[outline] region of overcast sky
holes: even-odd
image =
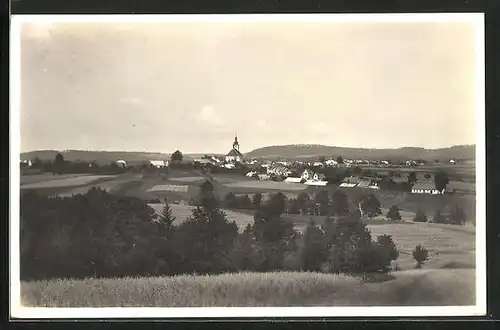
[[[475,143],[475,89],[474,27],[472,23],[209,23],[116,23],[23,23],[21,34],[21,152],[39,149],[85,149],[171,152],[178,148],[184,152],[216,153],[229,151],[236,132],[243,152],[269,145],[309,143],[353,147],[394,148],[406,146],[433,148]]]

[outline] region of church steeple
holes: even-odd
[[[239,144],[237,139],[237,135],[235,133],[235,139],[233,143],[233,149],[240,151],[239,150]]]

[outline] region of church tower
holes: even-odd
[[[239,144],[237,138],[237,136],[235,136],[235,139],[233,143],[233,149],[237,150],[238,152],[239,150]]]

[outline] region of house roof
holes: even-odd
[[[436,189],[435,184],[432,182],[417,182],[412,186],[412,190],[432,190]]]
[[[344,182],[340,184],[340,187],[353,188],[357,186],[357,183],[348,183]]]
[[[228,156],[239,157],[237,156],[242,157],[244,156],[237,150],[233,148],[227,155]]]
[[[302,178],[293,177],[289,177],[285,179],[285,182],[299,183],[302,182]]]

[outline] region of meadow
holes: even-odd
[[[357,278],[330,274],[303,272],[242,273],[203,276],[185,275],[170,277],[117,278],[101,279],[88,278],[83,280],[63,279],[56,280],[21,282],[21,301],[24,306],[55,307],[249,307],[326,306],[366,306],[467,305],[475,305],[475,275],[472,269],[423,269],[416,270],[395,272],[383,282],[377,283],[364,282]]]
[[[248,180],[244,180],[246,181],[241,181],[229,183],[226,183],[225,186],[231,188],[242,188],[243,190],[249,188],[250,190],[255,189],[267,190],[290,191],[299,191],[304,190],[308,187],[306,185],[298,183],[290,183],[274,181],[266,181]]]
[[[113,175],[77,175],[75,176],[65,176],[61,178],[58,176],[53,176],[53,180],[46,177],[41,178],[37,181],[38,178],[33,180],[36,182],[27,183],[23,184],[21,180],[21,189],[33,189],[56,188],[62,188],[88,185],[99,180],[111,179],[117,176]]]

